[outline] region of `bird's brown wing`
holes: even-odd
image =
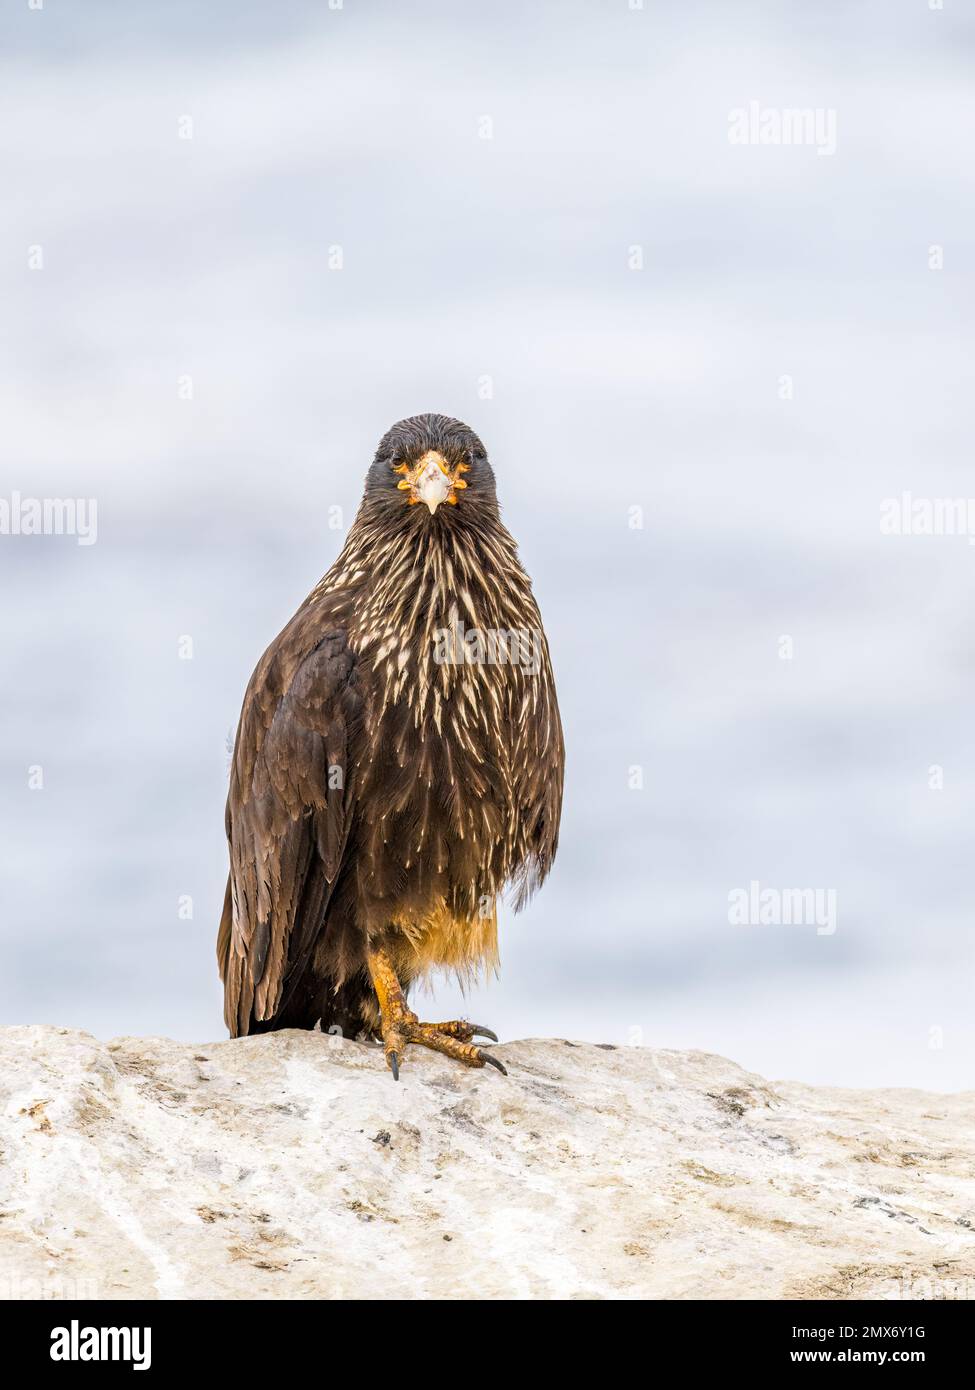
[[[549,651],[538,611],[532,598],[527,627],[538,635],[541,645],[539,670],[510,688],[510,717],[511,763],[513,770],[513,796],[517,808],[519,830],[514,852],[515,870],[508,884],[515,912],[522,908],[549,873],[557,853],[562,802],[565,756],[563,734]]]
[[[231,867],[217,950],[225,991],[225,1020],[232,1037],[247,1033],[254,1024],[274,1017],[297,964],[306,962],[324,923],[329,900],[342,866],[351,821],[350,747],[356,732],[359,708],[354,659],[342,630],[331,631],[308,650],[304,636],[308,628],[300,611],[264,656],[247,688],[236,740],[226,818]]]

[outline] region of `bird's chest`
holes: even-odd
[[[466,821],[476,822],[476,799],[503,800],[509,783],[512,714],[520,681],[510,662],[493,652],[490,657],[468,636],[458,636],[455,628],[435,629],[434,638],[406,639],[392,659],[373,667],[370,697],[374,753],[386,776],[409,785],[414,800],[426,800],[426,791],[436,791],[441,800],[461,798],[466,802]],[[458,815],[446,815],[445,822],[460,825]]]
[[[357,781],[376,853],[383,864],[383,883],[400,883],[406,896],[442,896],[469,911],[499,890],[508,869],[517,806],[513,727],[534,656],[530,644],[496,625],[465,622],[454,602],[426,613],[422,624],[386,633],[368,655],[363,750]]]

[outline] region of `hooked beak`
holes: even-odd
[[[395,467],[394,472],[404,475],[397,485],[398,490],[406,492],[408,505],[424,502],[432,516],[443,501],[453,506],[457,504],[456,490],[467,489],[467,484],[459,475],[470,470],[468,464],[458,463],[451,473],[444,457],[436,450],[430,450],[412,467],[405,462]]]
[[[430,456],[424,463],[415,483],[416,495],[428,508],[432,516],[436,512],[437,507],[447,499],[451,492],[453,482],[445,471],[439,456]]]

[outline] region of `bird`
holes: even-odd
[[[447,415],[421,414],[401,420],[385,433],[367,472],[362,499],[339,556],[261,657],[246,688],[232,757],[225,820],[230,866],[216,946],[227,1027],[232,1038],[287,1028],[314,1029],[381,1044],[386,1065],[396,1081],[409,1045],[424,1046],[468,1066],[506,1068],[473,1039],[499,1040],[491,1029],[464,1020],[422,1023],[409,1004],[410,987],[443,970],[467,981],[498,969],[498,903],[502,896],[520,911],[552,867],[558,846],[566,755],[551,659],[537,603],[513,538],[501,521],[494,473],[483,443],[469,426]]]

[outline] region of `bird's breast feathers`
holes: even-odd
[[[547,649],[529,582],[512,554],[490,571],[468,554],[435,547],[408,562],[394,552],[372,570],[374,581],[361,587],[348,614],[349,642],[355,653],[364,702],[361,744],[353,778],[357,813],[373,870],[372,919],[393,921],[418,960],[461,968],[496,957],[496,905],[498,893],[532,860],[538,811],[533,786],[545,749],[561,738]]]

